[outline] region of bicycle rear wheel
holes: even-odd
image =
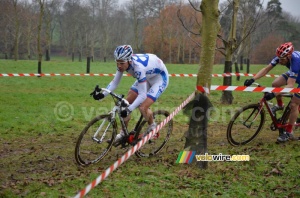
[[[280,123],[281,125],[285,125],[288,124],[290,114],[291,110],[289,106],[288,104],[280,119]],[[298,114],[295,125],[298,124],[296,125],[300,124],[300,114]],[[279,136],[284,132],[284,128],[279,128]],[[295,126],[293,129],[294,132],[299,130],[300,128],[300,126]]]
[[[105,156],[112,146],[116,133],[117,127],[115,121],[111,121],[110,115],[99,115],[89,122],[86,126],[82,131],[78,138],[75,149],[75,158],[78,165],[83,166],[87,166],[91,164],[97,163],[99,161]]]
[[[234,146],[238,146],[247,144],[253,140],[259,133],[261,130],[265,120],[265,112],[263,108],[259,113],[259,104],[251,104],[244,107],[243,107],[238,111],[235,114],[231,119],[228,125],[227,130],[227,139],[230,144]]]
[[[138,157],[148,157],[156,154],[165,146],[169,139],[172,131],[173,129],[173,120],[171,120],[157,132],[158,134],[158,138],[152,139],[151,139],[147,142],[135,153]],[[169,112],[163,110],[159,110],[154,112],[153,111],[153,115],[157,124],[159,124],[163,121],[169,116]],[[146,132],[148,125],[145,120],[143,121],[140,126],[136,133],[135,138],[136,139],[141,139],[144,133]]]

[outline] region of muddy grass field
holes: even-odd
[[[110,81],[111,77],[0,77],[0,84],[0,135],[0,197],[73,197],[95,179],[127,151],[113,147],[107,156],[97,164],[84,168],[78,167],[75,162],[74,155],[75,144],[78,136],[89,120],[102,110],[109,111],[111,106],[110,100],[105,100],[101,103],[97,103],[90,98],[89,94],[96,84],[107,85]],[[156,156],[149,158],[138,158],[134,155],[88,193],[86,197],[246,197],[300,197],[300,142],[289,142],[285,144],[276,144],[277,133],[270,130],[268,121],[258,137],[248,145],[240,147],[233,147],[228,144],[226,137],[227,120],[221,120],[222,116],[230,118],[222,108],[234,108],[257,102],[262,94],[235,92],[233,105],[220,105],[221,92],[211,92],[209,97],[213,105],[220,110],[220,119],[210,120],[208,128],[208,153],[212,155],[250,155],[250,162],[209,162],[206,170],[199,169],[195,161],[191,164],[175,164],[179,154],[184,148],[185,142],[185,133],[188,129],[188,119],[182,114],[175,116],[173,132],[169,141],[162,151]],[[195,78],[171,78],[169,87],[156,104],[155,108],[163,108],[171,112],[183,102],[195,89]],[[82,63],[71,63],[51,61],[43,64],[43,73],[82,73],[85,69]],[[2,73],[31,73],[36,71],[35,64],[29,61],[0,61],[0,69]],[[55,107],[62,102],[70,103],[74,111],[70,120],[61,121],[55,114]],[[92,68],[93,73],[114,73],[115,69],[114,63],[93,63]],[[169,73],[196,73],[198,65],[170,66]],[[117,92],[126,94],[129,86],[134,82],[132,78],[124,78]],[[213,78],[213,84],[217,85],[222,83],[222,78]],[[265,78],[260,82],[270,86],[272,79]],[[213,73],[222,73],[224,67],[216,67]],[[242,85],[244,78],[239,81],[233,81],[233,85]],[[262,67],[257,65],[256,72]],[[300,135],[299,131],[295,131],[295,135]]]
[[[248,154],[252,157],[250,162],[210,162],[207,170],[199,170],[195,164],[175,164],[176,160],[185,143],[184,132],[188,130],[188,125],[174,124],[174,132],[165,148],[156,157],[140,159],[134,155],[94,189],[87,196],[94,197],[100,195],[104,197],[130,197],[130,194],[137,196],[145,194],[154,195],[158,193],[149,194],[148,190],[142,188],[139,194],[132,194],[125,190],[126,182],[136,191],[144,185],[149,185],[146,178],[150,174],[158,181],[163,180],[163,174],[172,175],[169,182],[174,178],[183,177],[186,181],[177,182],[175,178],[173,183],[167,185],[173,189],[173,193],[166,193],[166,196],[176,195],[192,195],[193,189],[196,194],[213,195],[227,195],[233,183],[240,182],[245,183],[246,192],[241,191],[241,195],[264,195],[268,196],[275,195],[288,195],[288,197],[296,197],[300,195],[300,175],[299,168],[300,156],[298,151],[300,147],[298,142],[280,145],[275,144],[276,134],[266,128],[262,132],[250,145],[239,148],[234,148],[227,143],[226,136],[226,125],[218,125],[210,124],[208,131],[208,149],[210,154]],[[74,158],[74,151],[76,139],[78,132],[68,132],[53,134],[41,134],[31,137],[22,137],[9,141],[1,139],[1,189],[0,193],[1,197],[72,197],[98,176],[118,159],[126,150],[115,148],[99,163],[86,168],[81,168],[76,165]],[[210,182],[221,182],[222,186],[203,189],[198,187],[205,178],[212,179],[215,173],[215,179]],[[261,184],[252,187],[246,186],[258,177],[265,178],[256,182],[275,182],[272,188],[265,187]],[[293,170],[293,174],[287,170]],[[192,180],[196,184],[190,184]],[[121,193],[117,192],[120,187]],[[180,189],[180,192],[173,194]],[[229,163],[234,163],[232,167]]]

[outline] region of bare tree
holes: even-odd
[[[140,51],[140,47],[141,43],[140,40],[142,40],[142,35],[140,30],[141,30],[140,26],[142,25],[142,21],[144,16],[143,13],[143,4],[138,0],[130,0],[129,5],[128,3],[127,9],[131,17],[132,17],[133,25],[134,42],[133,44],[134,48],[138,51]]]
[[[250,56],[251,36],[257,27],[259,20],[261,12],[261,5],[258,0],[249,2],[250,1],[241,0],[243,2],[241,7],[243,11],[239,12],[240,0],[232,0],[232,4],[228,4],[227,10],[225,16],[228,20],[228,16],[232,12],[231,16],[230,31],[227,32],[225,28],[224,35],[228,37],[226,40],[223,35],[219,35],[219,37],[223,42],[223,47],[217,49],[225,56],[224,73],[232,73],[232,63],[236,61],[238,57],[244,50],[248,58]],[[224,104],[231,104],[233,100],[232,92],[228,91],[223,91],[222,93],[221,102]],[[223,78],[223,85],[230,86],[232,82],[232,76],[227,76]],[[226,20],[221,18],[221,24]],[[236,35],[238,31],[240,34]],[[239,27],[238,24],[242,24]],[[257,12],[257,7],[259,9]]]
[[[45,60],[50,60],[51,49],[54,43],[57,50],[62,50],[68,55],[72,54],[73,61],[75,53],[79,53],[79,61],[83,53],[91,57],[99,56],[104,59],[112,58],[112,50],[121,43],[131,43],[137,52],[152,49],[165,60],[172,62],[191,63],[199,60],[198,50],[201,49],[201,36],[198,30],[192,29],[199,25],[199,19],[191,21],[201,15],[197,1],[193,0],[194,11],[185,16],[183,0],[133,0],[127,1],[126,5],[131,6],[131,11],[118,6],[115,0],[46,0],[45,4],[41,35],[41,45],[45,47]],[[292,41],[296,47],[300,45],[299,38],[299,21],[293,20],[290,15],[282,10],[279,0],[269,0],[266,11],[259,6],[263,0],[240,0],[239,9],[237,17],[235,48],[232,55],[232,63],[236,62],[239,56],[249,59],[254,55],[253,50],[257,48],[262,40],[269,37],[274,31],[286,40]],[[25,55],[29,59],[37,54],[37,29],[39,14],[39,7],[38,0],[0,0],[0,51],[6,58],[19,59]],[[227,47],[233,43],[228,41],[232,20],[233,6],[230,0],[221,5],[221,16],[220,20],[222,28],[217,45],[215,60],[219,62],[221,58],[221,52],[226,57]],[[182,4],[181,12],[187,31],[180,28],[175,28],[177,20],[166,20],[175,16],[172,9]],[[147,38],[149,28],[151,34],[159,34],[160,37],[151,37],[155,39],[151,44]],[[229,97],[225,101],[229,103],[233,98]],[[155,23],[155,27],[149,27]]]
[[[40,11],[38,24],[37,41],[38,57],[38,73],[41,74],[42,72],[41,73],[42,59],[43,53],[41,43],[41,39],[42,25],[43,21],[44,11],[45,1],[47,0],[38,0]]]
[[[102,31],[101,29],[102,36],[101,49],[102,47],[103,59],[105,63],[107,60],[108,53],[108,49],[110,38],[110,34],[111,28],[109,23],[110,13],[113,9],[113,8],[116,3],[116,1],[114,0],[101,0],[99,12],[100,14],[101,23]]]
[[[11,9],[12,7],[11,1],[7,0],[1,0],[0,13],[0,49],[3,54],[4,52],[5,59],[8,59],[8,57],[10,53],[12,48],[13,48],[13,44],[11,43],[12,37],[13,26],[11,22],[11,16],[13,12],[11,11],[14,9]]]
[[[227,41],[224,41],[225,49],[225,62],[224,73],[228,73],[232,72],[232,56],[236,48],[237,43],[235,42],[237,41],[236,36],[236,31],[237,17],[239,5],[239,0],[233,0],[233,10],[231,27],[228,39]],[[223,90],[221,99],[222,103],[227,104],[231,104],[233,100],[232,92],[228,91],[224,91]],[[230,76],[228,77],[224,77],[223,80],[223,85],[231,85],[232,77]]]
[[[38,19],[37,17],[38,15],[35,10],[35,6],[33,3],[25,2],[24,7],[26,10],[27,11],[25,15],[24,13],[24,22],[23,22],[25,27],[24,30],[24,34],[26,46],[26,55],[29,60],[32,58],[32,48],[36,48],[36,42],[33,40],[37,38],[33,35],[36,35],[37,29]]]
[[[44,20],[46,28],[45,27],[46,39],[46,49],[45,60],[50,62],[51,48],[53,37],[53,33],[55,29],[56,25],[56,22],[55,17],[57,17],[59,12],[59,9],[61,5],[61,1],[59,0],[52,0],[46,2],[44,10]]]
[[[20,9],[18,5],[18,0],[13,0],[12,3],[13,3],[14,13],[15,28],[14,41],[14,59],[16,62],[19,58],[19,47],[20,31],[20,20],[19,15],[21,10]]]
[[[202,38],[202,48],[200,56],[200,65],[198,73],[197,82],[197,87],[209,88],[211,84],[211,78],[212,70],[214,62],[215,48],[216,44],[217,36],[220,30],[219,17],[219,13],[218,6],[219,0],[203,0],[200,5],[200,9],[202,13],[202,27],[200,31]],[[208,120],[207,115],[207,111],[211,105],[210,101],[203,92],[197,91],[194,102],[192,114],[190,121],[189,129],[186,138],[185,149],[190,150],[196,151],[196,153],[204,154],[207,153],[207,124]],[[207,168],[207,162],[200,162],[199,165],[200,168]],[[199,111],[200,108],[203,111]]]

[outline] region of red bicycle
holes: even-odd
[[[234,146],[246,145],[256,138],[260,132],[264,124],[266,118],[265,113],[266,115],[265,106],[272,120],[272,123],[269,128],[273,131],[279,130],[279,135],[283,133],[283,129],[286,127],[290,112],[290,101],[284,110],[281,116],[276,116],[277,113],[273,114],[269,103],[262,97],[258,103],[246,105],[238,110],[231,119],[228,125],[227,130],[227,139],[230,144]],[[285,93],[281,96],[291,98],[293,95],[289,93]],[[298,117],[295,126],[300,126],[300,117]],[[253,83],[253,84],[261,87],[258,83]]]

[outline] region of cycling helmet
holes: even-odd
[[[276,56],[280,58],[283,58],[293,53],[294,49],[293,44],[290,42],[288,42],[281,45],[281,46],[276,49]]]
[[[119,60],[130,61],[133,53],[132,47],[129,45],[120,45],[122,46],[118,46],[115,50],[114,55],[115,60]]]

